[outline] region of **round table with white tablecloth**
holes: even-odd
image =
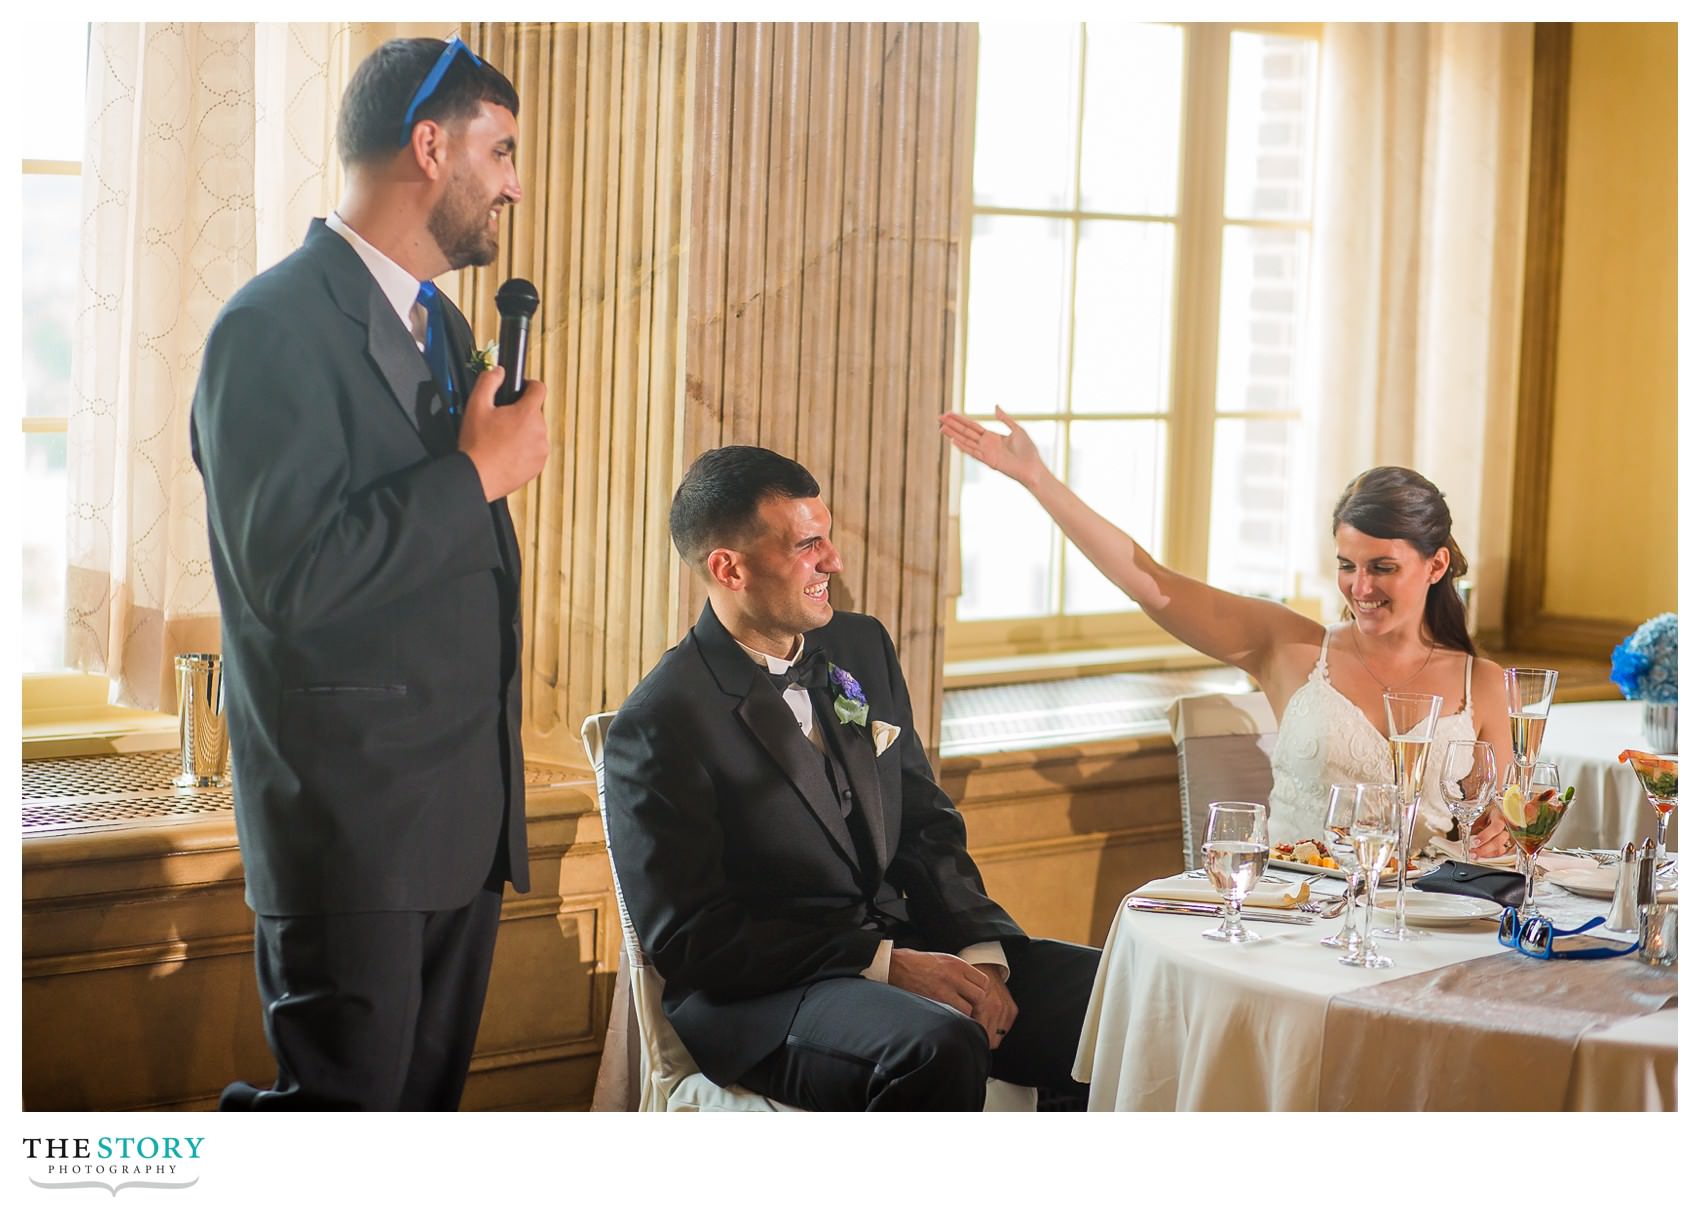
[[[1137,912],[1124,906],[1111,924],[1078,1050],[1074,1076],[1091,1084],[1089,1107],[1094,1110],[1317,1110],[1329,1003],[1335,995],[1502,951],[1491,919],[1470,927],[1438,928],[1426,939],[1380,944],[1396,967],[1373,972],[1337,964],[1338,953],[1317,943],[1337,922],[1246,924],[1263,938],[1251,944],[1229,945],[1201,939],[1209,919]],[[1671,1007],[1585,1034],[1577,1043],[1564,1089],[1564,1107],[1591,1110],[1639,1110],[1675,1108],[1677,1012]],[[1561,892],[1542,883],[1541,908],[1563,927],[1607,911],[1607,903]],[[1424,1062],[1444,1067],[1452,1050],[1444,1047]],[[1468,1022],[1449,1029],[1460,1044],[1472,1030]],[[1493,1084],[1496,1075],[1477,1069],[1469,1078]],[[1529,963],[1575,965],[1618,962],[1570,960]],[[1389,1031],[1384,1047],[1400,1050],[1399,1032]]]
[[[1617,700],[1558,703],[1551,708],[1540,756],[1557,764],[1562,782],[1576,786],[1577,796],[1549,845],[1556,848],[1620,848],[1627,842],[1655,835],[1655,815],[1631,767],[1617,759],[1623,749],[1649,749],[1641,730],[1642,702]],[[1676,850],[1679,809],[1671,820],[1666,840],[1668,849]]]

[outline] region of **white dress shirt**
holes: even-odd
[[[347,241],[369,270],[384,296],[413,337],[420,350],[424,350],[426,326],[425,308],[417,300],[421,282],[365,239],[333,210],[326,218],[326,226],[340,235]]]
[[[824,755],[825,743],[817,722],[812,700],[806,688],[791,684],[781,695],[796,719],[800,728],[813,746]],[[972,944],[960,951],[958,957],[971,964],[987,964],[999,967],[1006,981],[1009,972],[1005,953],[1000,943],[994,940]],[[778,658],[737,643],[753,661],[775,674],[785,674],[803,655],[804,637],[800,636],[790,658]],[[883,938],[872,962],[862,973],[864,977],[884,983],[889,981],[889,970],[893,941]]]

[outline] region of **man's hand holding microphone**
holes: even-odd
[[[531,321],[540,300],[534,285],[517,277],[506,282],[497,292],[496,303],[501,316],[498,366],[482,373],[469,397],[459,432],[459,449],[472,460],[488,502],[503,498],[538,476],[546,461],[550,445],[543,410],[546,392],[544,383],[524,377]]]

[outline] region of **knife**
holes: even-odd
[[[1124,904],[1128,909],[1155,912],[1200,916],[1221,917],[1222,905],[1218,903],[1179,901],[1128,896]],[[1315,921],[1317,916],[1298,911],[1292,911],[1269,908],[1241,908],[1240,917],[1250,921],[1296,924],[1307,924]]]

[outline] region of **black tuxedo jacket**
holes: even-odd
[[[707,1077],[726,1086],[782,1043],[805,987],[816,980],[858,976],[872,960],[883,936],[950,953],[980,941],[1023,938],[1018,926],[988,895],[967,849],[963,819],[936,782],[911,717],[910,698],[889,637],[877,619],[839,611],[825,627],[806,634],[804,653],[819,648],[860,682],[869,704],[869,727],[839,723],[830,692],[812,692],[817,721],[839,753],[855,802],[847,818],[822,759],[769,679],[706,606],[694,628],[633,691],[611,725],[605,747],[605,789],[612,851],[619,859],[622,893],[644,947],[665,982],[664,1011]],[[876,757],[871,724],[877,720],[901,727],[899,739]]]
[[[250,907],[267,914],[446,909],[467,904],[494,870],[527,889],[519,687],[519,554],[506,502],[486,503],[475,468],[456,448],[456,432],[424,358],[360,258],[344,238],[315,219],[302,248],[243,287],[225,306],[210,333],[192,407],[191,450],[205,481],[212,564],[220,604],[236,815]],[[453,365],[464,366],[472,337],[464,316],[444,297]]]

